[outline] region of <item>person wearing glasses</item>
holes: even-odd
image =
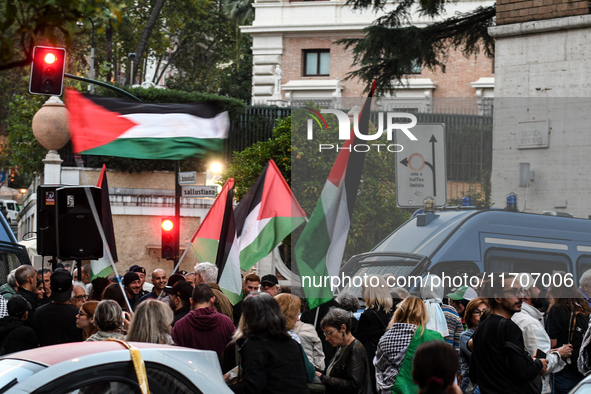
[[[334,347],[338,349],[335,354],[324,374],[317,372],[317,375],[325,386],[327,394],[335,393],[344,394],[369,394],[373,392],[367,353],[362,343],[353,336],[351,330],[351,318],[348,312],[339,308],[331,308],[321,322],[321,327],[327,341]]]
[[[468,328],[468,329],[460,335],[460,370],[463,378],[461,385],[462,392],[464,392],[470,387],[472,393],[479,394],[480,392],[475,383],[470,382],[469,371],[469,367],[472,350],[471,352],[472,346],[471,340],[482,316],[483,316],[487,309],[486,298],[474,298],[465,306],[464,314],[465,322]]]
[[[573,347],[570,343],[557,349],[551,349],[551,341],[543,326],[543,313],[538,309],[544,305],[539,295],[541,291],[535,286],[533,277],[530,274],[524,273],[518,277],[524,289],[523,302],[521,312],[516,313],[512,316],[512,320],[518,325],[522,332],[526,351],[531,355],[535,355],[538,349],[546,353],[546,357],[548,361],[547,371],[542,378],[542,394],[552,393],[552,389],[550,382],[551,374],[561,371],[566,366],[565,360],[571,357]]]
[[[540,393],[542,388],[541,376],[547,369],[548,360],[544,358],[532,358],[526,350],[521,329],[510,319],[514,314],[521,311],[523,302],[524,290],[518,281],[508,273],[493,275],[483,290],[483,295],[488,298],[489,311],[480,322],[472,338],[473,342],[470,364],[470,380],[478,384],[481,393],[509,394],[518,393]]]
[[[86,302],[87,298],[85,287],[85,286],[82,282],[74,281],[73,284],[72,297],[70,300],[70,304],[76,308],[78,309]]]
[[[94,324],[94,313],[100,301],[89,301],[82,304],[76,317],[76,327],[82,330],[83,341],[87,339],[91,336],[98,332],[98,328]]]

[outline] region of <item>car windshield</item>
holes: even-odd
[[[0,393],[4,392],[14,385],[25,380],[27,378],[45,368],[44,366],[26,361],[13,359],[0,359]]]

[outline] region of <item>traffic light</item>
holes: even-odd
[[[33,59],[31,69],[29,92],[33,94],[53,95],[60,96],[62,93],[65,68],[66,52],[64,48],[51,47],[35,46],[33,50]]]
[[[170,217],[166,218],[162,218],[161,225],[162,232],[161,233],[161,258],[169,260],[174,260],[175,254],[176,231],[178,231],[174,218]]]

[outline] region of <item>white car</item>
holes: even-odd
[[[82,342],[43,347],[7,355],[0,359],[0,393],[71,394],[90,394],[141,393],[129,350],[118,342],[105,341],[103,342]],[[212,393],[219,394],[232,393],[223,378],[217,354],[211,351],[202,351],[182,347],[144,343],[130,342],[140,350],[146,369],[150,394],[175,394]]]

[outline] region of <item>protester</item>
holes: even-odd
[[[223,293],[217,284],[218,272],[218,268],[214,265],[208,262],[204,262],[196,265],[195,268],[195,284],[206,284],[210,286],[215,296],[215,302],[213,306],[218,312],[229,317],[233,322],[233,306],[230,300]]]
[[[413,367],[412,372],[413,380],[419,387],[418,394],[461,394],[462,392],[455,382],[457,367],[458,369],[458,358],[456,350],[450,345],[441,341],[430,341],[420,345],[417,349],[413,361]]]
[[[368,394],[373,392],[367,353],[360,341],[355,338],[351,331],[351,318],[348,313],[342,309],[336,308],[332,308],[322,320],[321,325],[324,335],[329,343],[334,347],[338,348],[334,356],[324,374],[319,372],[317,374],[322,382],[326,387],[326,393],[351,393]]]
[[[121,290],[121,286],[117,283],[112,283],[106,287],[101,297],[101,301],[107,299],[116,301],[119,305],[122,310],[129,312],[127,302],[126,304],[125,296]]]
[[[272,393],[299,394],[308,392],[307,377],[304,361],[304,356],[299,345],[291,337],[287,332],[286,321],[277,301],[267,293],[255,293],[244,299],[242,320],[240,324],[244,327],[242,337],[237,341],[240,348],[240,364],[242,368],[242,381],[229,387],[234,393]]]
[[[185,281],[191,285],[192,286],[196,285],[195,284],[195,273],[193,272],[189,272],[183,277],[185,277]]]
[[[325,358],[321,341],[316,331],[312,325],[305,323],[298,319],[297,319],[293,328],[293,332],[299,336],[301,343],[308,358],[317,370],[323,371],[325,368]]]
[[[243,297],[246,298],[250,293],[254,292],[258,292],[260,283],[260,278],[258,275],[250,273],[244,277],[243,288]],[[234,323],[237,327],[239,321],[242,314],[242,300],[233,306],[233,317]]]
[[[4,284],[0,286],[0,295],[8,302],[15,293],[16,295],[16,291],[18,287],[15,276],[16,270],[17,269],[13,269],[7,276],[7,283]]]
[[[395,309],[399,303],[400,303],[405,299],[410,296],[410,295],[409,291],[403,288],[399,287],[392,287],[394,288],[390,288],[390,292],[392,299],[393,304],[392,309],[395,310]]]
[[[171,336],[171,325],[173,318],[173,314],[171,310],[165,303],[152,299],[148,299],[140,303],[135,311],[126,339],[128,341],[167,344],[173,344]]]
[[[325,357],[325,365],[329,365],[335,353],[333,346],[329,343],[323,333],[321,321],[332,307],[341,308],[336,300],[332,299],[329,301],[324,303],[317,307],[312,309],[304,310],[300,316],[300,320],[304,323],[312,325],[315,329],[319,338],[321,339],[323,352]]]
[[[75,281],[74,280],[73,285],[72,297],[69,302],[73,306],[77,309],[80,309],[81,305],[87,300],[86,290],[85,285],[81,282]]]
[[[153,290],[149,293],[140,298],[140,303],[148,299],[162,299],[160,300],[166,299],[166,303],[168,303],[168,300],[165,293],[164,295],[162,292],[167,283],[167,279],[166,272],[162,269],[157,269],[153,271],[151,281],[153,285]]]
[[[91,336],[97,332],[98,332],[98,328],[94,324],[94,314],[99,302],[92,300],[84,303],[80,306],[78,314],[76,318],[76,327],[82,330],[82,336],[83,340],[87,340]]]
[[[350,313],[352,323],[351,328],[351,332],[355,333],[357,329],[359,322],[355,316],[355,313],[359,312],[360,304],[358,298],[350,292],[342,292],[337,297],[337,301],[340,306],[340,308]]]
[[[359,323],[354,333],[357,339],[361,342],[367,353],[367,359],[372,361],[370,364],[370,374],[374,391],[376,387],[375,374],[375,369],[373,361],[379,341],[386,331],[389,322],[393,316],[392,305],[392,299],[390,294],[390,290],[385,279],[378,275],[368,275],[361,288],[361,294],[365,303],[366,307],[365,311],[360,315]]]
[[[172,288],[165,286],[164,290],[169,296],[169,307],[174,311],[172,326],[174,327],[175,323],[184,317],[191,311],[190,302],[193,290],[193,286],[183,280],[179,280]]]
[[[94,313],[93,323],[99,331],[89,337],[86,341],[102,341],[110,339],[124,340],[125,336],[121,332],[123,321],[123,311],[116,301],[108,299],[103,299],[97,306]]]
[[[175,344],[182,346],[203,350],[212,350],[216,352],[220,361],[224,350],[234,334],[235,328],[230,318],[216,311],[213,307],[216,298],[213,291],[209,285],[202,283],[195,286],[191,300],[192,311],[176,323],[172,331],[172,338]]]
[[[552,388],[550,382],[551,374],[561,371],[566,364],[563,360],[571,357],[573,347],[569,344],[556,349],[551,349],[551,342],[549,337],[544,329],[543,320],[543,313],[536,308],[544,306],[539,297],[541,291],[534,285],[534,279],[529,273],[523,273],[517,278],[523,286],[524,293],[521,311],[512,315],[512,321],[518,325],[523,334],[525,350],[531,355],[535,355],[538,350],[545,352],[548,361],[547,370],[542,379],[542,393],[552,393]]]
[[[464,319],[468,329],[460,335],[460,369],[462,377],[461,388],[464,393],[470,386],[470,388],[474,394],[479,394],[480,392],[475,383],[470,382],[469,370],[470,360],[472,352],[472,347],[469,343],[482,317],[487,309],[487,300],[484,298],[475,298],[469,302],[465,308]]]
[[[37,270],[37,278],[42,282],[42,286],[44,291],[44,298],[49,299],[51,296],[50,282],[50,278],[52,273],[52,270],[48,268],[44,268]],[[44,301],[43,304],[47,303],[49,301]]]
[[[269,275],[265,275],[261,278],[260,287],[261,292],[265,292],[269,294],[274,297],[274,296],[278,294],[279,290],[278,284],[278,280],[276,276],[271,274],[267,274]]]
[[[35,291],[38,297],[38,306],[44,305],[49,302],[49,299],[46,297],[45,292],[45,286],[42,280],[41,279],[37,279],[37,284],[36,289]]]
[[[374,361],[378,393],[408,394],[417,392],[418,388],[414,382],[411,374],[414,356],[417,349],[422,343],[434,340],[444,340],[440,333],[426,328],[425,325],[429,317],[425,303],[417,297],[409,297],[400,303],[389,324],[388,330],[379,341]]]
[[[28,302],[21,295],[15,295],[8,301],[7,306],[8,315],[0,319],[0,356],[20,351],[34,348],[38,346],[38,337],[34,330],[26,325],[28,314],[31,308]]]
[[[301,302],[299,298],[293,297],[288,293],[281,293],[274,297],[278,303],[283,314],[286,320],[286,328],[289,334],[298,344],[302,345],[301,338],[294,331],[295,324],[298,319],[301,306]],[[306,353],[304,347],[301,345],[301,350],[304,356],[304,362],[308,377],[308,383],[314,380],[316,376],[315,371],[315,367]]]
[[[81,272],[81,276],[82,277],[78,278],[78,270],[76,267],[74,270],[72,276],[74,280],[78,281],[78,280],[85,284],[85,286],[89,284],[90,284],[91,272],[91,268],[90,264],[86,264],[82,266]]]
[[[482,290],[482,294],[488,298],[488,310],[484,320],[480,321],[478,328],[473,336],[473,344],[470,362],[470,380],[478,385],[482,394],[491,393],[505,394],[520,393],[540,393],[542,388],[541,374],[545,372],[548,361],[544,359],[534,359],[526,352],[522,333],[518,326],[511,320],[512,315],[521,311],[523,291],[520,283],[507,273],[502,274],[495,274],[491,281]]]
[[[591,269],[588,269],[582,274],[579,280],[579,287],[578,289],[581,294],[583,297],[591,307]],[[0,292],[1,290],[3,288],[0,288]]]
[[[90,300],[101,301],[102,299],[102,295],[106,287],[110,285],[112,283],[106,278],[98,277],[91,281],[92,289],[89,298]]]
[[[27,324],[32,328],[35,320],[35,312],[38,306],[38,296],[36,293],[37,278],[35,269],[29,265],[20,265],[15,272],[15,278],[18,285],[16,293],[22,296],[29,303],[30,307],[27,320]]]
[[[457,289],[451,293],[446,295],[450,301],[450,305],[454,308],[462,319],[464,319],[464,312],[466,307],[470,301],[478,297],[478,295],[474,289],[470,287],[466,286],[462,286]]]
[[[35,329],[41,346],[45,346],[66,343],[82,341],[82,331],[76,327],[76,316],[79,311],[70,304],[73,288],[71,275],[64,269],[58,269],[50,276],[51,298],[51,302],[38,308],[36,312]]]
[[[140,278],[138,274],[134,272],[128,272],[124,275],[123,280],[125,294],[132,310],[135,310],[135,307],[139,304],[140,300],[140,295],[141,285]]]
[[[460,335],[464,330],[461,318],[455,309],[450,305],[443,304],[442,299],[444,292],[444,288],[443,283],[437,275],[428,275],[425,281],[426,283],[421,290],[421,295],[427,304],[430,318],[427,324],[427,328],[435,330],[442,334],[446,342],[453,346],[459,353]],[[440,308],[445,320],[447,331],[447,335],[443,334],[446,330],[441,324],[441,314],[436,310]],[[432,317],[432,311],[437,311]]]
[[[591,312],[591,307],[582,296],[574,287],[570,287],[563,284],[562,286],[550,286],[547,292],[547,296],[551,299],[546,322],[546,329],[550,340],[551,348],[561,347],[566,344],[572,344],[572,356],[562,371],[554,373],[553,378],[553,392],[556,394],[568,393],[585,377],[578,371],[576,361],[578,358],[583,340],[583,336],[589,325],[589,315]]]

